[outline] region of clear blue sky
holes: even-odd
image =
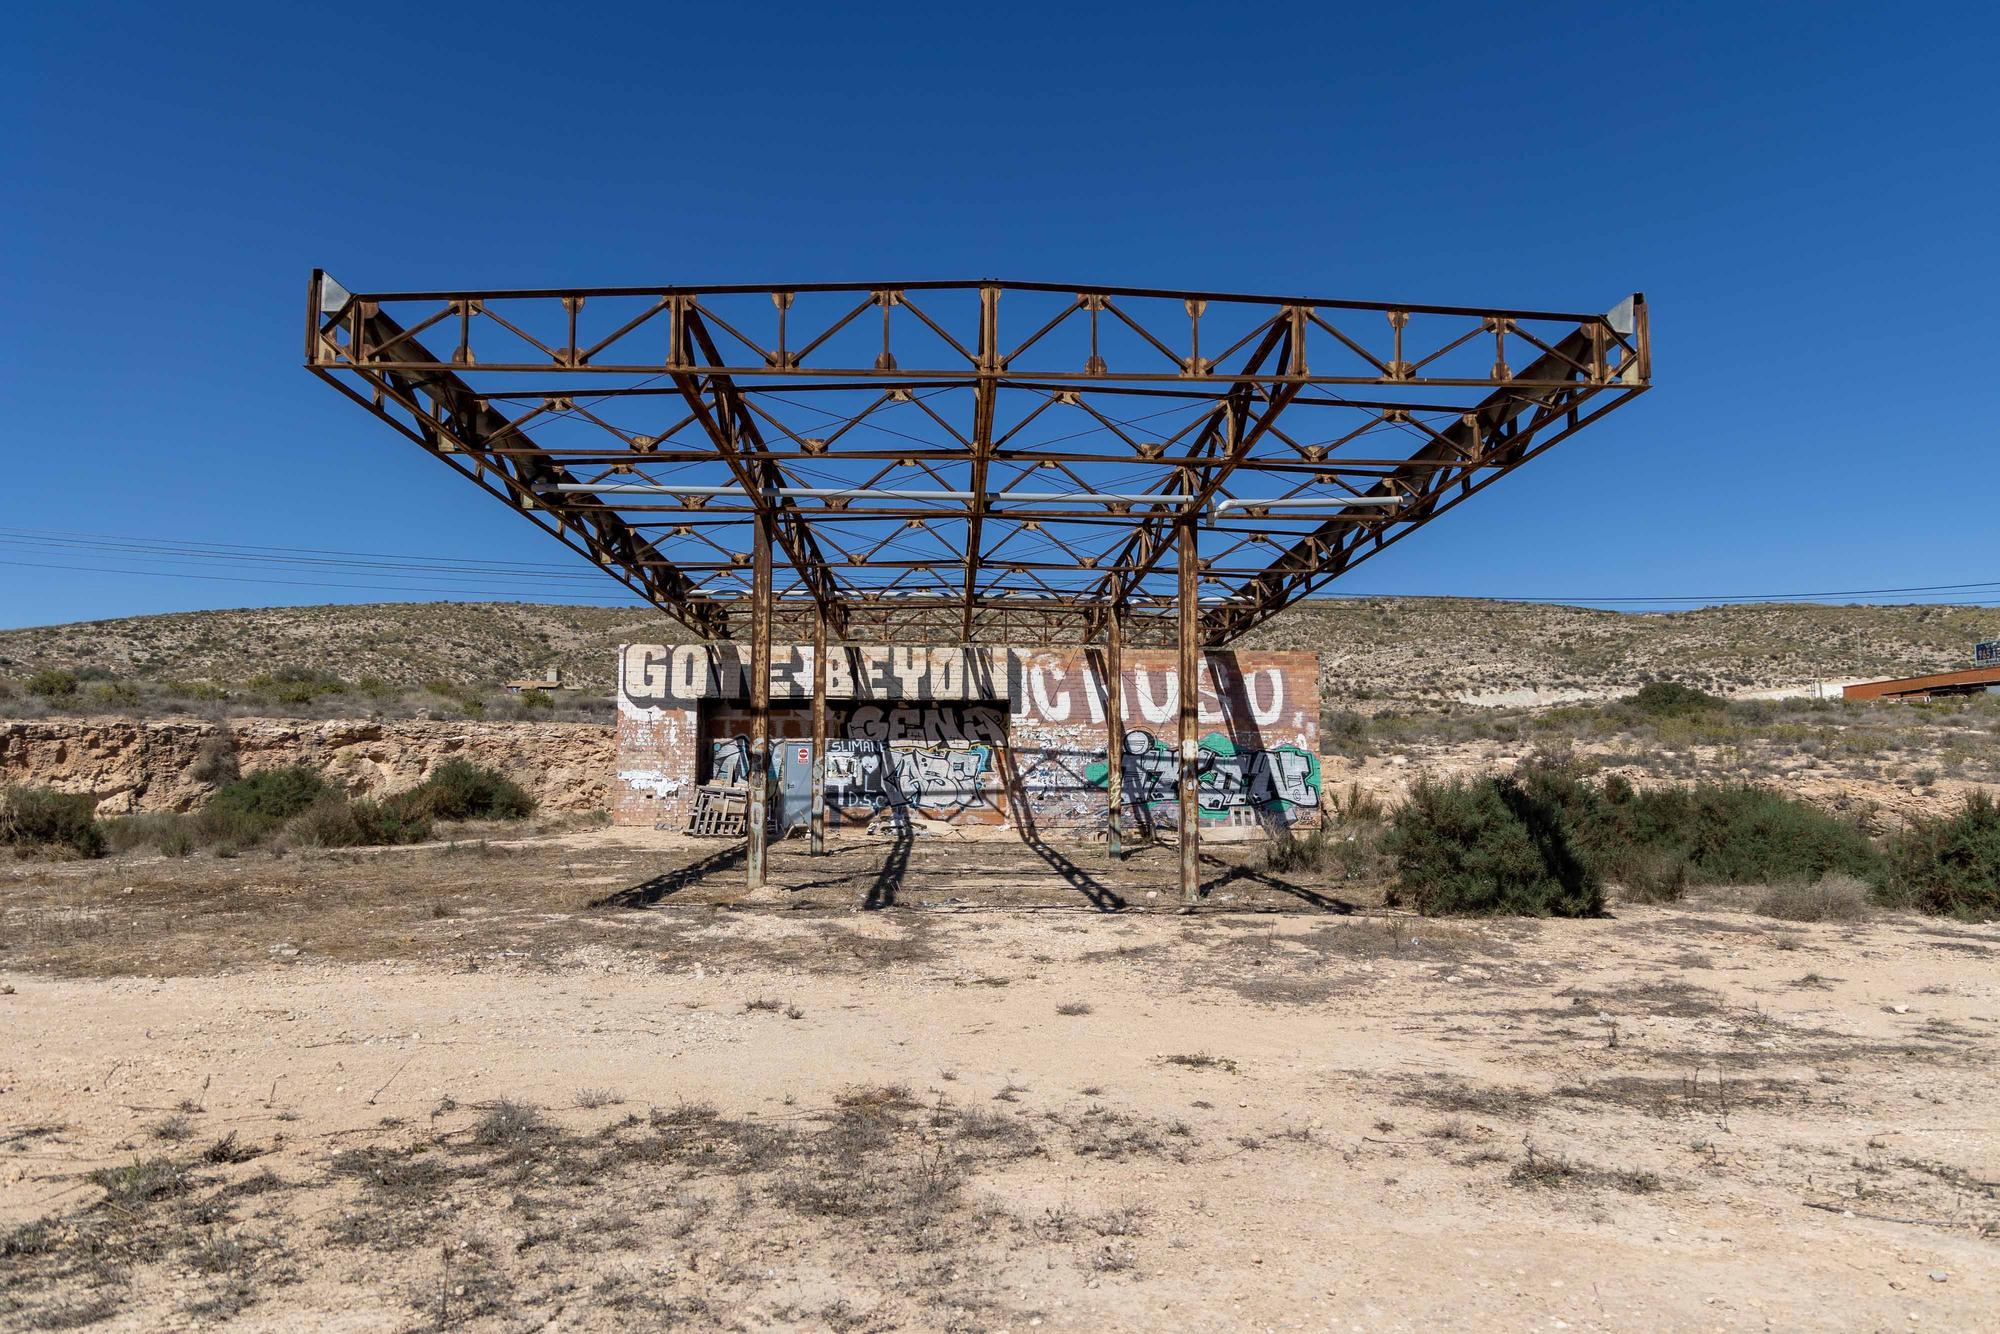
[[[1591,310],[1643,289],[1652,304],[1657,389],[1330,590],[1602,598],[1857,589],[1995,581],[1962,600],[2000,601],[1994,526],[2000,458],[2000,171],[1994,94],[2000,21],[1985,7],[1742,6],[1048,7],[921,7],[849,18],[830,5],[643,5],[621,12],[491,3],[468,7],[34,5],[17,12],[0,55],[0,282],[4,282],[0,626],[214,606],[381,598],[384,592],[41,568],[58,565],[342,582],[290,569],[196,566],[21,537],[20,529],[560,564],[570,557],[300,369],[304,287],[315,264],[362,289],[998,277]]]

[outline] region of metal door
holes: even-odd
[[[809,741],[776,740],[777,774],[776,828],[780,835],[807,823],[810,817],[812,765],[812,747]]]

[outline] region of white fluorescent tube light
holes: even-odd
[[[1217,517],[1232,510],[1245,509],[1310,509],[1336,512],[1351,508],[1386,508],[1400,505],[1403,497],[1391,496],[1363,496],[1335,497],[1296,497],[1279,499],[1231,498],[1216,500],[1211,511]]]
[[[751,497],[742,487],[660,483],[610,483],[561,483],[533,488],[540,494],[667,495]],[[771,494],[781,498],[856,499],[878,498],[889,500],[970,502],[976,495],[969,491],[859,487],[839,488],[787,487],[774,489]],[[1193,497],[1178,493],[988,492],[987,503],[1052,504],[1056,503],[1185,504]]]

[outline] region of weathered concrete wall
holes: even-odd
[[[969,825],[1025,823],[1037,829],[1085,832],[1103,828],[1107,771],[1104,660],[1097,651],[849,648],[829,661],[828,804],[836,823],[866,823],[884,812]],[[1249,827],[1317,822],[1321,799],[1316,654],[1215,652],[1205,656],[1199,681],[1202,764],[1199,804],[1204,823]],[[742,652],[729,646],[636,646],[620,650],[618,775],[612,809],[619,823],[676,823],[685,818],[687,795],[694,782],[739,776],[747,767],[749,721]],[[1128,821],[1138,826],[1177,820],[1177,658],[1170,652],[1136,651],[1125,654],[1121,694],[1127,733],[1121,768]],[[779,649],[772,667],[773,743],[795,747],[810,736],[811,649]]]
[[[616,747],[614,728],[598,724],[333,720],[231,719],[225,724],[204,720],[41,719],[0,721],[0,784],[30,784],[95,795],[101,814],[193,810],[214,790],[188,774],[203,743],[225,726],[235,739],[243,772],[308,763],[341,782],[355,795],[377,795],[419,785],[444,759],[463,758],[498,769],[526,787],[548,812],[583,811],[608,806]]]
[[[1203,824],[1261,828],[1268,820],[1291,824],[1317,824],[1322,800],[1316,655],[1307,653],[1240,654],[1223,651],[1205,655],[1198,680],[1201,767],[1197,803]],[[1072,651],[1019,654],[1016,695],[1010,714],[1010,745],[1031,816],[1040,828],[1096,830],[1104,824],[1107,728],[1103,658]],[[1126,653],[1120,692],[1126,731],[1121,776],[1127,822],[1139,827],[1178,822],[1179,781],[1177,757],[1179,679],[1177,655],[1169,652]]]

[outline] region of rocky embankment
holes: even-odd
[[[615,745],[614,727],[596,724],[339,720],[234,719],[222,722],[194,719],[145,720],[64,718],[0,721],[0,785],[37,785],[96,796],[101,814],[190,810],[200,805],[215,786],[191,775],[204,743],[226,730],[232,737],[243,772],[306,763],[345,784],[352,795],[375,796],[419,785],[442,761],[460,757],[501,771],[533,792],[544,812],[573,812],[608,806]]]

